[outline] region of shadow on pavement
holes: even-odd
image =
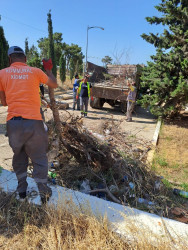
[[[131,122],[138,123],[142,123],[151,124],[155,124],[156,123],[155,119],[154,121],[142,121],[138,120],[134,120]]]
[[[107,107],[100,109],[93,109],[89,111],[88,112],[96,114],[112,115],[116,115],[121,116],[123,115],[123,112],[119,111],[121,110],[117,108],[105,108]]]
[[[140,106],[136,106],[136,108],[134,112],[133,111],[133,115],[136,114],[136,117],[140,118],[149,119],[157,119],[157,117],[150,113],[149,109],[145,109]]]
[[[5,136],[6,130],[6,124],[4,124],[0,123],[0,134],[4,134]]]
[[[88,117],[83,119],[99,120],[103,120],[114,121],[120,121],[120,120],[112,118],[106,117],[99,117],[101,118],[96,117],[86,116]]]
[[[126,117],[126,114],[121,111],[119,107],[114,107],[108,108],[109,107],[104,107],[101,109],[93,109],[89,111],[88,112],[88,113],[99,114],[109,115],[124,116]],[[157,118],[156,116],[152,115],[148,109],[145,109],[139,106],[136,106],[135,111],[133,111],[133,117],[141,118],[146,119],[152,119],[156,120]],[[156,121],[153,121],[149,123],[156,123]],[[143,121],[143,123],[148,123],[145,121]],[[140,123],[142,122],[141,120]],[[137,122],[139,122],[138,120]]]

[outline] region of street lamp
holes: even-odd
[[[85,73],[87,70],[87,58],[88,44],[88,33],[89,29],[98,28],[102,30],[104,30],[104,28],[99,26],[87,26],[87,36],[86,49],[86,56],[85,69]]]

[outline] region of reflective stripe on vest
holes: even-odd
[[[87,81],[88,94],[88,97],[90,97],[90,85]],[[80,94],[82,84],[84,83],[82,81],[79,86],[79,92]]]

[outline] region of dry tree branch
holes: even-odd
[[[107,193],[107,194],[112,200],[113,201],[119,204],[122,204],[120,200],[115,197],[110,191],[107,186],[106,188],[102,189],[98,189],[87,191],[91,194],[92,193],[103,192]],[[127,205],[126,203],[125,205]]]

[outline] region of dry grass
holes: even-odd
[[[57,79],[58,85],[62,90],[66,91],[73,88],[73,84],[74,80],[71,81],[68,76],[66,80],[64,83],[61,82],[59,72],[57,72]]]
[[[159,142],[155,156],[153,166],[157,173],[165,177],[169,181],[181,186],[188,191],[188,134],[188,119],[184,118],[182,121],[174,122],[170,124],[164,124],[160,133]]]
[[[78,213],[73,216],[71,213],[72,209],[70,207],[68,212],[61,209],[54,210],[46,207],[34,207],[27,203],[20,203],[13,199],[12,199],[0,213],[0,222],[1,226],[0,233],[0,248],[3,249],[73,249],[127,249],[126,245],[118,236],[107,229],[107,223],[100,224],[97,220],[91,217],[82,215]]]
[[[139,232],[139,236],[135,238],[135,242],[127,243],[125,239],[120,238],[119,236],[108,229],[108,223],[105,219],[101,222],[97,221],[94,217],[80,214],[79,210],[74,209],[72,205],[68,206],[66,211],[59,206],[56,210],[50,208],[33,206],[25,201],[21,203],[12,198],[7,200],[4,207],[0,209],[0,249],[59,249],[78,249],[82,250],[87,249],[164,249],[173,249],[173,245],[171,241],[166,242],[158,240],[159,246],[157,247],[150,244],[150,239],[146,236],[145,232]],[[0,193],[0,200],[2,201],[7,198],[4,194]],[[178,245],[178,249],[183,249],[183,246]]]
[[[74,89],[73,88],[73,84],[74,80],[71,81],[68,76],[66,80],[64,83],[61,82],[59,72],[57,72],[57,79],[58,87],[59,88],[55,89],[54,93],[55,91],[55,95],[58,95],[58,93],[66,93],[66,91]],[[47,87],[45,86],[44,85],[46,93],[48,93]]]

